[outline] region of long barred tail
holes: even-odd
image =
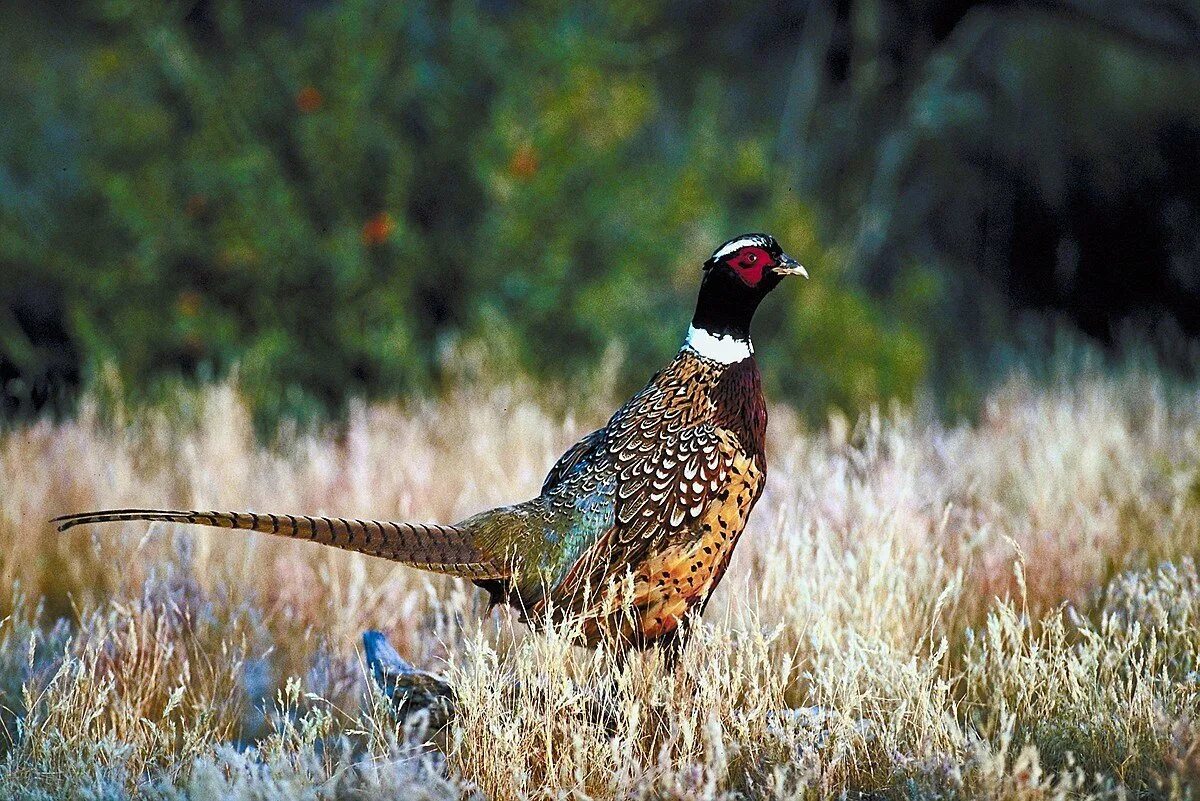
[[[368,521],[321,517],[212,511],[208,512],[153,509],[116,509],[65,515],[52,519],[60,532],[81,525],[112,522],[154,521],[201,525],[230,529],[255,531],[306,540],[395,561],[426,570],[473,579],[491,579],[506,578],[510,572],[498,561],[481,552],[468,529],[456,526]]]

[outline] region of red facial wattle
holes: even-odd
[[[774,264],[774,260],[765,249],[754,246],[742,247],[733,255],[726,260],[726,264],[750,287],[755,287],[762,279],[766,268]]]

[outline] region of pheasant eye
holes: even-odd
[[[757,259],[757,253],[751,252],[747,254],[746,260],[749,264],[753,264]]]

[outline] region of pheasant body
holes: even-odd
[[[694,610],[701,611],[722,577],[766,481],[765,437],[767,417],[760,376],[749,342],[749,322],[760,300],[786,275],[806,273],[766,235],[748,235],[726,242],[708,261],[689,338],[674,360],[613,415],[606,426],[584,437],[553,465],[537,498],[487,511],[450,526],[239,513],[119,510],[58,517],[61,530],[78,524],[128,520],[157,520],[251,530],[312,540],[471,580],[488,591],[494,603],[510,603],[535,628],[553,620],[577,620],[586,644],[608,640],[633,649],[677,641],[681,621]]]
[[[513,573],[507,580],[478,580],[495,598],[516,606],[525,620],[535,625],[556,617],[582,619],[584,637],[590,645],[606,636],[640,647],[672,633],[686,612],[708,597],[722,577],[735,544],[764,486],[766,411],[754,358],[726,366],[685,347],[671,364],[613,416],[606,427],[583,438],[552,470],[541,495],[525,503],[480,515],[459,524],[476,531],[476,541],[484,552],[499,553],[511,546]],[[742,402],[728,403],[735,394]]]

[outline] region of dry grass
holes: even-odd
[[[678,674],[666,675],[652,658],[615,670],[608,656],[571,648],[565,631],[530,637],[500,611],[489,617],[473,588],[366,558],[261,536],[157,525],[114,526],[55,535],[46,518],[67,510],[145,504],[447,521],[533,493],[552,458],[602,416],[607,403],[591,399],[565,418],[521,386],[460,390],[435,403],[358,409],[338,435],[292,436],[274,450],[256,446],[244,407],[228,385],[183,398],[170,413],[151,410],[104,422],[89,408],[74,422],[30,426],[0,436],[0,722],[0,797],[177,798],[688,798],[841,796],[1035,798],[1119,795],[1190,796],[1200,770],[1200,584],[1193,560],[1200,548],[1200,395],[1167,394],[1154,380],[1089,378],[1045,390],[1015,380],[992,396],[978,425],[948,428],[898,410],[807,432],[781,408],[772,417],[770,487]],[[460,693],[460,717],[429,749],[401,730],[364,680],[357,638],[368,627],[382,628],[414,663],[448,673]],[[596,697],[612,698],[611,732],[595,718]]]

